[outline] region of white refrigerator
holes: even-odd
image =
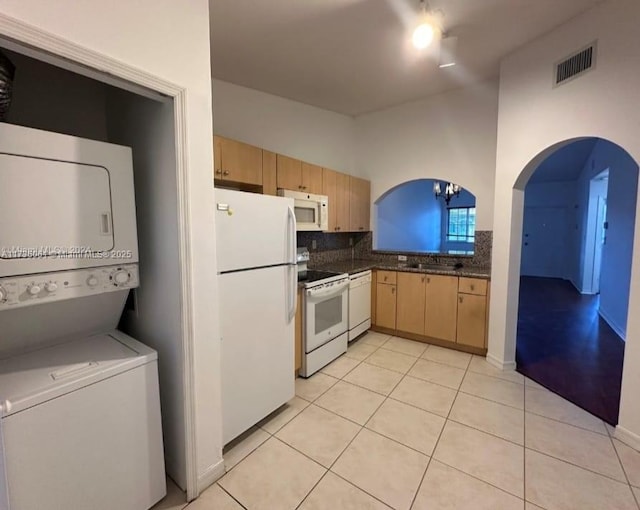
[[[220,189],[216,189],[216,243],[220,300],[222,385],[223,443],[226,444],[294,397],[294,326],[297,292],[296,245],[296,226],[292,199]]]

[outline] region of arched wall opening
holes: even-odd
[[[590,137],[559,145],[529,173],[520,175],[516,183],[524,192],[522,235],[518,300],[517,362],[519,371],[611,424],[617,424],[629,300],[638,189],[638,164],[624,149],[605,139]]]
[[[424,178],[412,180],[399,184],[385,191],[374,203],[375,232],[373,249],[378,251],[416,253],[438,253],[472,255],[474,251],[476,219],[476,198],[474,194],[463,187],[459,192],[447,201],[444,196],[435,196],[434,191],[434,184],[439,182],[443,191],[448,180]]]

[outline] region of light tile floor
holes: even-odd
[[[183,494],[170,482],[170,495],[153,510],[228,510],[247,509],[290,510],[378,509],[413,510],[510,510],[639,509],[637,500],[640,496],[640,453],[612,437],[613,429],[596,418],[517,373],[500,371],[487,363],[484,358],[376,333],[369,333],[351,346],[346,354],[309,379],[296,380],[296,398],[225,449],[226,475],[194,502],[186,506]]]

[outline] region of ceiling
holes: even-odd
[[[593,150],[598,138],[588,138],[573,142],[563,147],[552,154],[543,161],[534,172],[527,183],[548,182],[571,181],[577,180]]]
[[[433,10],[441,10],[443,29],[458,37],[458,66],[446,69],[438,69],[439,43],[421,52],[411,47],[410,36],[420,13],[418,0],[262,0],[256,1],[210,0],[212,73],[215,78],[348,115],[357,115],[385,108],[497,76],[501,57],[597,4],[602,0],[433,0],[428,2]]]

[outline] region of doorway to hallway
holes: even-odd
[[[630,286],[638,177],[638,165],[623,149],[605,140],[589,138],[570,143],[550,155],[537,168],[525,186],[516,359],[518,371],[613,425],[617,424],[620,398]]]

